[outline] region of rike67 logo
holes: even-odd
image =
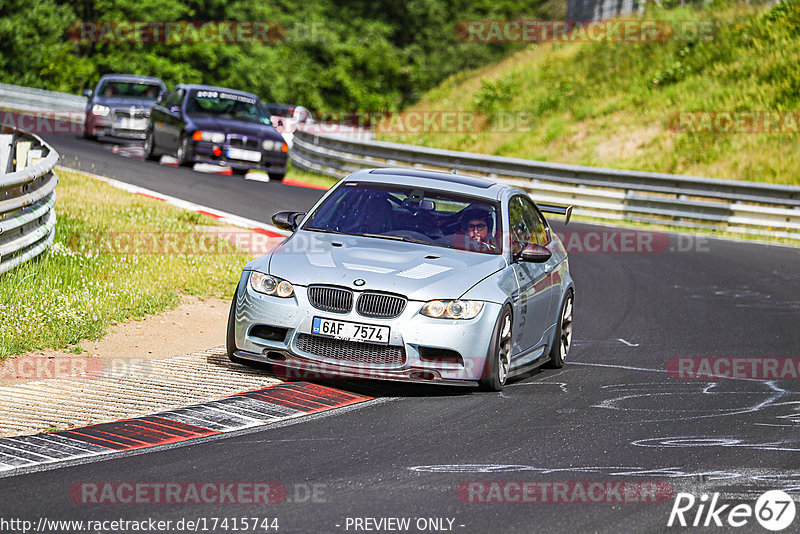
[[[677,493],[667,525],[668,527],[677,526],[707,527],[712,526],[737,528],[747,525],[754,517],[762,527],[772,531],[780,531],[792,524],[796,513],[796,506],[791,496],[781,490],[772,490],[766,492],[759,497],[753,506],[746,503],[734,504],[718,504],[719,498],[719,493],[715,493],[710,498],[708,494],[701,495],[699,499],[688,493]]]

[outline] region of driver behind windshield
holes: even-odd
[[[493,225],[493,219],[490,211],[483,209],[474,208],[464,211],[462,219],[464,222],[462,229],[465,237],[465,245],[469,250],[488,251],[493,251],[497,250],[496,243],[492,235]]]

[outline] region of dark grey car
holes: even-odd
[[[144,139],[150,113],[159,96],[166,92],[166,86],[159,78],[124,74],[110,74],[102,76],[94,90],[86,90],[82,93],[87,97],[88,101],[85,113],[84,137],[94,139],[100,136],[107,136],[128,139]]]

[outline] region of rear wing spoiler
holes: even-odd
[[[542,212],[551,213],[557,214],[565,216],[565,220],[564,224],[568,224],[570,220],[572,214],[573,206],[563,206],[548,204],[536,203]]]

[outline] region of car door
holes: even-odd
[[[150,119],[154,145],[158,145],[159,151],[165,150],[167,145],[167,140],[165,134],[167,114],[167,107],[174,97],[176,91],[174,90],[167,94],[155,104],[151,111]]]
[[[167,153],[174,153],[177,149],[181,133],[183,129],[182,104],[187,91],[181,87],[177,87],[169,96],[165,102],[164,109],[162,132],[162,141],[158,143]]]
[[[544,263],[523,262],[518,256],[527,243],[536,243],[546,246],[549,241],[549,231],[530,199],[522,195],[516,195],[509,201],[509,217],[512,247],[511,253],[512,268],[515,274],[518,286],[517,293],[512,296],[514,304],[514,354],[520,354],[540,346],[546,340],[545,333],[551,326],[551,308],[553,295],[551,271],[555,263],[553,258]]]
[[[546,325],[548,329],[555,326],[556,320],[556,308],[560,307],[561,285],[562,280],[559,271],[560,267],[565,257],[555,250],[552,232],[541,211],[529,197],[522,197],[523,201],[527,206],[535,220],[536,228],[534,232],[535,242],[547,248],[551,251],[552,255],[548,261],[542,264],[548,273],[547,284],[541,289],[549,295],[549,311],[547,316],[549,320]],[[545,331],[545,340],[549,337]]]

